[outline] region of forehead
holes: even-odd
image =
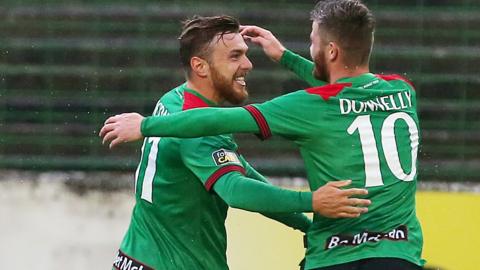
[[[224,36],[217,35],[211,45],[214,52],[215,51],[228,52],[234,50],[240,50],[245,51],[249,48],[248,47],[243,38],[239,33],[230,33],[226,34],[222,35]]]
[[[314,36],[320,34],[318,33],[319,29],[319,26],[317,22],[315,21],[313,21],[312,24],[311,36]]]

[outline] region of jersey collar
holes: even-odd
[[[182,86],[182,87],[184,91],[184,99],[183,110],[205,107],[216,107],[219,105],[218,104],[208,99],[196,91],[187,87],[185,82]]]
[[[365,85],[375,80],[377,80],[379,79],[375,74],[371,73],[365,73],[355,77],[348,77],[337,80],[336,84],[337,83],[352,83],[352,85]]]

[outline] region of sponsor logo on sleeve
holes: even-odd
[[[129,257],[119,250],[117,253],[115,260],[113,264],[114,269],[123,270],[154,270],[154,269],[139,262],[134,259]]]
[[[240,164],[240,161],[236,153],[232,151],[223,149],[221,149],[212,153],[212,157],[214,161],[217,166],[229,163],[233,163]]]
[[[340,246],[357,246],[364,243],[369,242],[378,242],[382,240],[401,241],[408,241],[408,228],[404,225],[402,225],[388,232],[372,232],[366,231],[353,235],[333,235],[328,238],[325,245],[326,250],[334,248]]]

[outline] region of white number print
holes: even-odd
[[[148,155],[147,166],[144,173],[142,185],[142,189],[141,198],[153,204],[152,197],[153,183],[157,168],[156,163],[158,151],[158,145],[161,139],[160,137],[149,137],[144,140],[141,151],[141,159],[135,173],[135,188],[137,185],[141,167],[143,163],[143,159],[145,150],[147,144],[151,144],[150,151]],[[168,115],[169,113],[166,107],[159,101],[153,113],[154,116],[160,116]]]
[[[383,121],[381,132],[381,142],[383,150],[388,167],[394,176],[403,181],[412,181],[416,174],[416,166],[419,141],[419,137],[417,125],[411,116],[403,112],[398,112],[390,115]],[[366,180],[364,185],[367,187],[380,186],[384,184],[381,173],[377,146],[372,124],[370,119],[370,115],[363,115],[356,118],[352,123],[347,130],[348,134],[352,135],[358,130],[364,158]],[[395,123],[401,119],[407,124],[409,130],[410,136],[409,135],[411,150],[411,172],[407,175],[401,166],[395,135]]]
[[[152,203],[152,196],[153,182],[156,170],[156,161],[158,149],[158,144],[161,138],[157,137],[151,137],[149,138],[148,139],[148,143],[152,143],[150,150],[150,152],[148,158],[147,168],[146,168],[143,182],[142,187],[142,191],[141,198],[151,203]]]

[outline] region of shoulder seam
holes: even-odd
[[[383,74],[375,74],[375,76],[386,81],[399,80],[404,82],[408,84],[415,90],[415,86],[414,86],[413,82],[401,75],[397,74],[381,75]]]
[[[309,88],[305,89],[306,93],[313,94],[321,96],[326,102],[330,97],[338,95],[342,90],[346,87],[352,86],[352,83],[337,83],[335,84],[330,84],[322,86]]]

